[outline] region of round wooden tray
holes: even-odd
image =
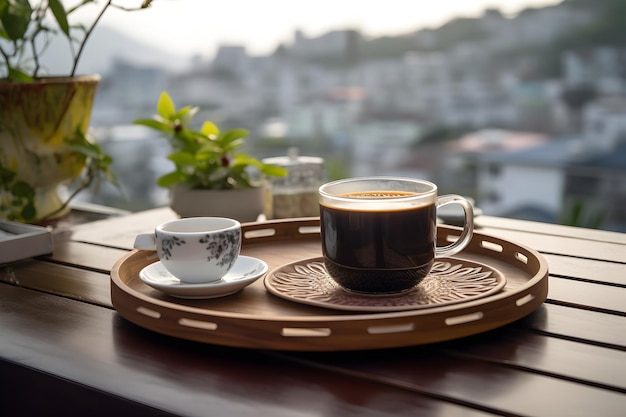
[[[546,300],[548,289],[548,264],[542,256],[530,248],[476,231],[468,247],[456,257],[489,265],[504,274],[507,283],[502,291],[483,298],[451,305],[398,312],[365,313],[334,310],[302,304],[280,298],[267,292],[262,278],[238,293],[222,298],[203,300],[188,300],[171,297],[147,286],[139,278],[140,269],[158,260],[155,252],[134,250],[117,262],[111,272],[111,295],[113,306],[126,319],[144,328],[175,337],[219,345],[248,348],[300,351],[338,351],[389,348],[431,343],[463,337],[496,328],[524,317],[539,307]],[[288,263],[321,255],[319,217],[243,224],[242,254],[262,259],[268,264],[270,271]],[[438,226],[438,245],[444,245],[458,237],[461,230],[455,227]]]

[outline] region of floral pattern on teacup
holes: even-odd
[[[172,255],[171,250],[176,246],[181,246],[186,244],[185,240],[179,238],[175,236],[170,237],[172,238],[165,238],[161,241],[161,245],[162,251],[161,257],[165,259],[170,259]]]
[[[218,260],[217,265],[222,266],[234,263],[238,256],[240,247],[240,241],[241,235],[239,231],[227,231],[214,234],[208,234],[199,240],[200,243],[206,244],[206,249],[208,253],[207,261]]]

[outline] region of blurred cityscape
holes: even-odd
[[[173,73],[159,67],[149,67],[119,59],[103,77],[92,116],[93,134],[111,156],[123,193],[105,186],[98,194],[80,198],[134,211],[168,204],[167,190],[156,187],[156,178],[171,169],[168,143],[151,131],[131,124],[133,120],[153,116],[160,92],[167,91],[178,106],[199,105],[198,123],[208,118],[224,129],[242,127],[251,131],[245,150],[259,158],[285,155],[289,147],[297,147],[301,155],[324,157],[327,179],[372,175],[399,175],[430,179],[440,186],[440,194],[455,193],[472,197],[484,214],[622,231],[626,230],[626,32],[623,27],[626,5],[623,0],[566,0],[557,6],[525,10],[513,18],[504,16],[497,10],[488,10],[479,18],[458,18],[436,29],[424,29],[398,37],[370,38],[356,30],[336,30],[314,38],[297,31],[291,44],[279,45],[270,56],[250,56],[243,45],[223,45],[209,63],[197,57],[190,71]]]

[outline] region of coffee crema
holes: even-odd
[[[339,196],[346,198],[363,199],[376,199],[401,198],[417,196],[418,194],[413,192],[395,191],[369,191],[367,192],[361,192],[347,193]]]
[[[322,244],[325,265],[328,271],[341,286],[352,291],[367,293],[392,293],[410,289],[426,276],[434,261],[435,253],[436,219],[436,205],[431,204],[398,208],[390,206],[377,207],[355,201],[356,205],[348,207],[320,204],[321,225],[324,238]],[[357,200],[398,199],[420,195],[412,192],[382,191],[344,193],[340,196]]]

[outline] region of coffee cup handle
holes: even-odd
[[[133,245],[135,249],[148,250],[156,250],[156,235],[153,233],[146,233],[142,234],[138,234],[135,239],[134,245]]]
[[[463,208],[464,214],[464,226],[460,236],[457,240],[449,245],[435,248],[435,257],[441,257],[450,256],[459,252],[465,248],[471,239],[474,227],[474,217],[472,204],[466,199],[458,195],[445,195],[437,198],[437,202],[436,205],[437,209],[445,205],[452,204],[459,204]]]

